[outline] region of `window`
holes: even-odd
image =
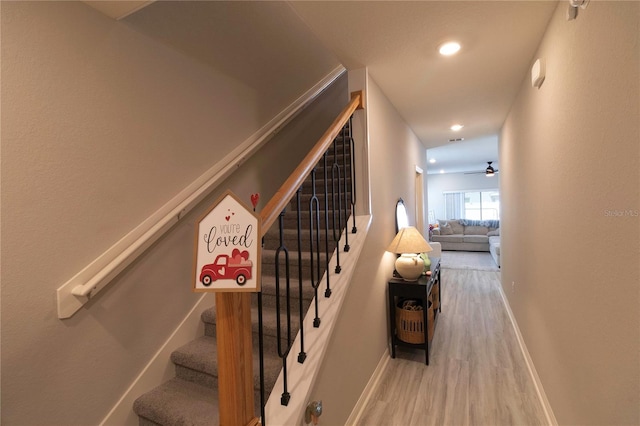
[[[466,191],[448,192],[444,193],[445,203],[445,219],[491,220],[499,220],[500,202],[499,190],[488,190],[486,191]]]

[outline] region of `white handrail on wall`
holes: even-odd
[[[71,317],[93,296],[103,288],[188,212],[224,179],[228,176],[299,112],[313,100],[346,70],[340,65],[245,141],[138,226],[130,232],[63,285],[57,289],[57,301],[58,317],[62,319]]]

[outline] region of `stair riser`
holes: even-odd
[[[351,192],[347,192],[346,197],[344,192],[336,190],[332,193],[331,187],[328,187],[327,193],[330,215],[333,209],[338,210],[340,202],[344,209],[345,199],[349,201]],[[301,194],[301,207],[303,211],[310,211],[310,201],[313,195],[311,191],[310,192]],[[318,209],[324,211],[325,195],[324,186],[320,187],[319,184],[316,189],[316,196],[318,199],[319,205]],[[291,203],[293,208],[298,203],[295,199]]]
[[[290,262],[297,262],[298,254],[298,239],[294,235],[287,238],[284,238],[282,242],[287,250],[288,250]],[[263,247],[268,250],[276,250],[281,244],[279,238],[266,238]],[[309,251],[312,244],[308,235],[300,241],[302,251]],[[329,231],[330,238],[328,242],[328,250],[330,254],[337,247],[337,241],[333,238],[333,233]],[[320,251],[326,251],[325,232],[324,231],[319,234]],[[263,257],[262,260],[263,264],[268,263],[275,263],[275,257]],[[283,251],[280,256],[281,263],[284,264],[285,254]],[[317,236],[314,232],[314,238]],[[316,243],[314,242],[314,248]]]
[[[328,159],[326,167],[326,175],[330,178],[335,177],[336,179],[340,177],[342,181],[346,177],[350,177],[351,173],[351,169],[350,156],[347,156],[347,160],[345,165],[344,158],[340,154],[335,161],[332,154]],[[316,180],[325,178],[325,166],[322,159],[312,170],[315,170],[316,176]],[[312,171],[304,180],[310,183],[312,175]]]
[[[217,389],[218,384],[217,369],[213,375],[197,370],[192,369],[181,365],[176,365],[175,368],[176,377],[194,383],[213,389]],[[270,393],[277,378],[281,363],[281,358],[272,359],[272,365],[276,366],[278,371],[272,369],[270,376],[265,378],[265,391],[267,395]],[[254,360],[253,379],[255,395],[259,398],[260,384],[260,373],[257,367],[258,363],[257,359]],[[276,340],[273,338],[265,338],[265,351],[271,354],[277,354]],[[253,340],[253,347],[257,348],[259,343],[256,335]],[[285,351],[287,346],[286,340],[282,340],[282,350]],[[298,348],[291,348],[290,351],[299,350]]]
[[[265,341],[265,345],[275,348],[278,335],[277,336],[276,322],[272,323],[267,323],[263,324],[263,334]],[[300,329],[300,319],[297,314],[299,309],[295,309],[292,309],[291,322],[291,338],[295,339],[296,335]],[[283,349],[287,344],[287,318],[283,311],[280,317],[280,322],[281,332],[280,338]],[[204,325],[204,332],[205,336],[216,337],[216,325],[214,324],[208,323]],[[253,332],[254,347],[258,348],[258,319],[255,318],[251,327]],[[274,349],[274,354],[276,353]]]
[[[310,280],[312,276],[312,267],[310,263],[303,261],[302,267],[300,267],[295,263],[291,262],[289,269],[289,275],[291,280],[297,280],[299,276],[299,272],[301,269],[303,280]],[[313,271],[313,275],[317,280],[322,278],[326,269],[326,264],[324,260],[324,255],[321,255],[320,263],[319,267],[320,271],[320,276],[318,276],[318,264],[314,259]],[[271,263],[265,264],[263,262],[262,269],[262,274],[275,275],[275,264]],[[282,279],[284,279],[286,272],[285,266],[280,266],[279,273]]]
[[[269,356],[277,356],[277,332],[275,327],[266,327],[265,325],[263,337],[264,341],[265,354]],[[281,348],[286,349],[287,345],[287,337],[286,318],[283,314],[282,319],[281,344]],[[291,319],[291,335],[292,343],[299,329],[299,321],[297,317]],[[258,331],[258,320],[254,320],[255,324],[252,328],[254,329],[252,334],[253,346],[254,348],[258,348],[258,340],[259,336]],[[216,324],[205,324],[205,336],[216,337]],[[206,376],[212,376],[204,372],[199,372]],[[213,375],[217,375],[217,370]],[[205,381],[208,379],[204,378],[202,379]]]
[[[295,211],[291,211],[285,215],[283,223],[286,229],[297,230],[298,223],[298,219]],[[308,237],[310,222],[310,213],[302,211],[300,217],[300,224],[302,233]],[[324,230],[325,228],[325,213],[323,209],[319,213],[320,220],[319,221],[319,229]],[[333,215],[330,210],[328,218],[329,229],[332,233],[333,225]],[[345,228],[345,214],[343,210],[341,217],[342,227]],[[350,217],[350,211],[348,208],[347,213]],[[336,212],[336,221],[338,221],[338,215]]]
[[[338,194],[338,190],[343,197],[345,193],[350,193],[351,185],[351,179],[347,175],[346,184],[344,179],[341,180],[340,183],[336,183],[336,187],[332,189],[337,196]],[[303,195],[304,193],[308,194],[312,193],[313,189],[313,182],[311,178],[307,178],[302,185]],[[325,183],[323,177],[322,179],[316,176],[316,192],[324,192]],[[327,184],[327,189],[330,194],[332,190],[331,178]],[[294,195],[293,201],[294,203],[296,199]],[[340,176],[343,178],[345,176]]]
[[[175,369],[176,377],[207,387],[212,388],[212,389],[217,387],[217,377],[206,373],[201,371],[191,369],[184,366],[179,365],[175,365]]]
[[[263,303],[265,303],[264,299],[267,297],[275,297],[276,291],[276,283],[274,277],[263,276],[263,279],[261,284],[261,288]],[[306,300],[312,300],[314,293],[311,285],[311,281],[302,279],[302,298]],[[300,284],[297,276],[292,278],[289,282],[292,297],[297,298],[299,297],[299,290]],[[285,292],[286,282],[282,282],[279,286],[281,297]],[[257,299],[257,295],[254,295],[251,302],[253,306],[258,306]]]
[[[344,146],[345,146],[343,138],[341,133],[339,133],[335,139],[334,137],[334,142],[327,151],[333,151],[334,146],[338,148],[341,153]],[[346,144],[346,152],[349,153],[349,144]],[[348,134],[347,136],[347,141],[348,139]]]
[[[328,229],[324,226],[326,217],[323,212],[316,216],[314,215],[314,228],[310,229],[310,219],[309,215],[301,216],[300,221],[300,233],[298,233],[298,226],[297,219],[294,215],[291,219],[296,219],[289,221],[285,218],[282,231],[282,238],[285,244],[297,244],[299,239],[303,246],[309,244],[312,237],[315,241],[318,237],[323,241],[328,233],[330,240],[334,240],[339,234],[340,228],[338,227],[334,230],[332,225],[334,217],[330,214],[328,218],[329,225]],[[277,223],[264,235],[263,243],[279,243],[281,235],[279,224]],[[335,213],[336,223],[341,223],[343,232],[345,228],[345,215],[343,211],[342,214]],[[292,223],[293,226],[287,226],[288,222]],[[315,226],[317,222],[320,226]]]
[[[343,155],[341,146],[340,148],[339,146],[337,156],[334,157],[332,149],[327,155],[327,160],[326,167],[330,175],[332,168],[340,169],[340,173],[342,177],[350,175],[350,172],[353,167],[352,159],[351,155],[347,151],[346,155],[347,156]],[[323,158],[322,158],[315,164],[315,168],[310,170],[316,170],[316,177],[319,172],[324,172],[325,166]],[[311,172],[309,174],[305,179],[309,179]]]
[[[275,287],[263,287],[261,290],[262,294],[263,306],[265,308],[270,308],[275,307],[276,292]],[[300,296],[299,285],[297,279],[290,281],[290,297],[292,306],[297,306]],[[303,304],[311,301],[315,294],[314,290],[311,286],[309,282],[303,282],[302,291],[302,296]],[[280,303],[282,304],[286,303],[286,293],[285,284],[283,284],[280,289]],[[252,303],[257,307],[257,296],[252,296]]]
[[[325,198],[327,198],[330,215],[333,209],[339,210],[339,204],[340,202],[343,209],[345,205],[345,199],[349,202],[351,193],[347,192],[346,197],[344,191],[338,191],[338,187],[332,192],[330,185],[327,189],[327,197],[325,197],[324,187],[317,184],[316,187],[316,196],[318,199],[318,206],[314,205],[314,211],[320,210],[325,211]],[[311,206],[310,201],[313,195],[312,191],[307,192],[303,192],[300,197],[301,209],[303,211],[310,211]],[[289,206],[292,211],[297,211],[297,200],[295,197],[290,201]]]
[[[141,416],[139,416],[139,419],[138,426],[163,426],[146,418]]]
[[[324,198],[319,197],[319,205],[314,207],[313,218],[315,223],[318,217],[323,224],[325,217],[332,221],[335,214],[336,220],[340,216],[343,218],[351,215],[352,207],[348,198],[345,202],[343,194],[340,206],[336,203],[333,207],[330,202],[327,210],[329,215],[325,216],[325,211]],[[311,197],[310,195],[302,197],[306,197],[306,204],[301,202],[300,220],[302,230],[310,228],[310,210],[309,201]],[[290,229],[297,229],[297,217],[298,213],[297,206],[292,202],[287,207],[285,214],[284,221],[293,223]],[[273,225],[278,229],[279,217]]]
[[[337,246],[332,228],[335,221],[341,229],[350,229],[347,216],[351,215],[352,188],[351,181],[351,150],[340,135],[336,141],[316,167],[313,180],[309,175],[302,185],[300,195],[301,211],[297,213],[297,195],[289,202],[284,218],[284,244],[289,252],[290,304],[290,330],[287,331],[285,266],[277,268],[282,275],[280,293],[276,293],[275,278],[276,266],[274,250],[281,245],[277,224],[265,236],[261,270],[263,279],[262,296],[264,325],[263,332],[263,345],[265,357],[265,397],[268,398],[282,367],[282,362],[278,354],[278,341],[280,342],[280,352],[289,350],[296,354],[300,351],[299,347],[287,347],[295,341],[300,325],[300,301],[302,305],[303,318],[312,309],[313,297],[317,294],[311,285],[311,277],[320,280],[317,297],[324,297],[327,280],[322,280],[327,266],[327,251],[330,256]],[[173,352],[172,357],[175,367],[176,378],[168,382],[166,387],[157,387],[158,391],[147,398],[139,398],[134,406],[141,426],[160,426],[160,423],[191,424],[186,418],[195,415],[191,410],[176,421],[170,420],[176,412],[181,413],[185,391],[191,400],[202,402],[201,395],[211,395],[206,401],[217,401],[218,373],[217,367],[216,342],[208,337],[201,337]],[[253,363],[255,412],[260,413],[259,369],[257,352],[259,343],[258,324],[256,312],[257,295],[252,295],[252,337],[254,352]],[[319,212],[317,227],[321,230],[319,240],[313,246],[321,251],[313,256],[313,266],[308,252],[311,244],[309,236],[310,204],[314,190],[318,198],[317,208],[321,211],[313,213],[314,223]],[[205,335],[216,339],[215,309],[207,309],[203,315]],[[304,258],[298,262],[298,239],[297,230],[299,219],[302,232],[300,245]],[[301,295],[298,279],[301,273],[304,281]],[[325,215],[326,206],[340,210],[336,214],[331,210]],[[339,169],[340,181],[333,184],[332,178],[338,175]],[[217,424],[217,412],[210,423]],[[280,339],[278,339],[277,323],[280,322]],[[174,402],[173,406],[165,404],[166,400]],[[205,421],[198,423],[208,424],[208,413]],[[275,312],[279,303],[281,312]],[[275,391],[279,396],[283,389]]]

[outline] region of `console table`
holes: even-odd
[[[437,321],[442,308],[442,286],[440,276],[440,258],[431,258],[431,276],[422,276],[415,282],[406,281],[401,278],[393,278],[388,281],[389,315],[389,328],[391,339],[391,357],[395,359],[395,353],[396,345],[401,346],[425,349],[426,364],[429,365],[429,354],[430,344],[428,334],[429,325],[428,318],[428,300],[433,291],[434,285],[438,285],[437,303],[438,307],[434,309],[434,329]],[[424,317],[424,326],[425,342],[418,344],[405,342],[397,337],[395,308],[401,299],[415,299],[422,302]]]

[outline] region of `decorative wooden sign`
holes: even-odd
[[[209,211],[202,216],[197,225],[195,241],[194,271],[192,282],[193,292],[260,292],[261,241],[260,236],[260,218],[240,201],[230,190],[223,194]]]

